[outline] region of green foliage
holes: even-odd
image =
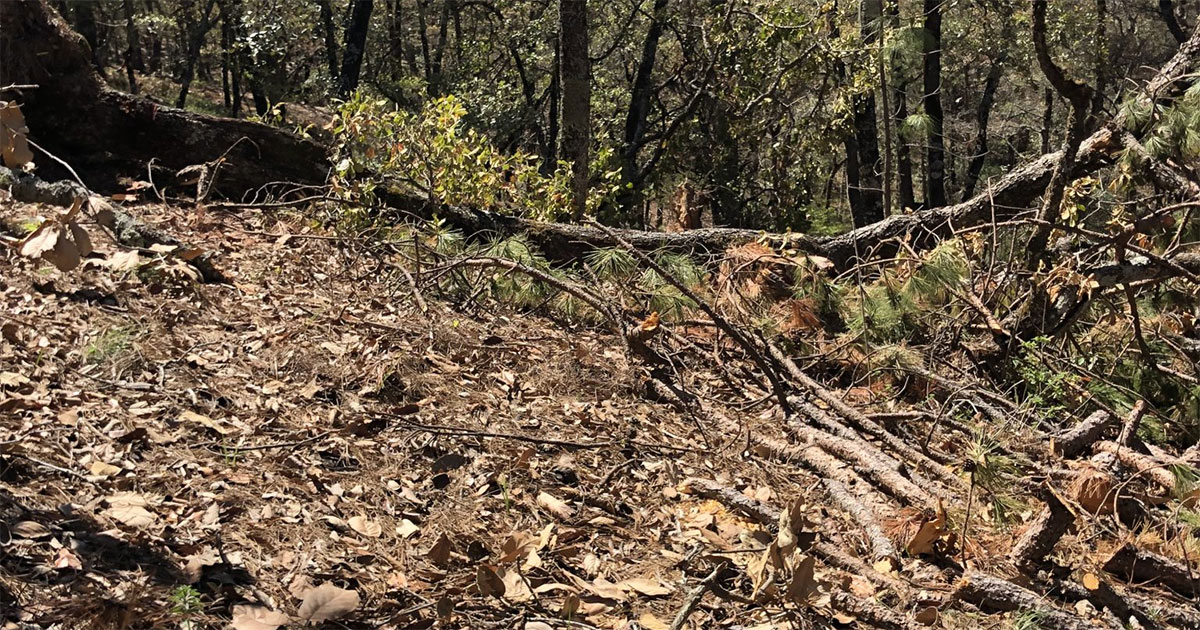
[[[1025,387],[1025,402],[1043,418],[1052,419],[1060,417],[1069,410],[1065,403],[1070,393],[1069,384],[1078,384],[1080,380],[1076,374],[1063,371],[1046,363],[1040,356],[1039,351],[1053,341],[1047,337],[1038,337],[1029,341],[1023,342],[1013,364]]]
[[[103,363],[113,360],[126,352],[131,348],[134,337],[134,328],[127,326],[116,326],[105,330],[84,347],[84,359],[91,363]]]
[[[585,257],[586,262],[599,279],[604,281],[617,282],[626,280],[633,274],[637,267],[637,262],[631,253],[620,247],[610,247],[606,248],[596,248],[587,253]]]
[[[1001,525],[1011,524],[1020,511],[1028,507],[1011,491],[1012,481],[1020,475],[1020,468],[1012,458],[1002,453],[998,442],[987,434],[980,432],[973,437],[965,454],[966,464],[972,472],[975,485],[985,491],[992,522]]]
[[[376,185],[387,185],[422,194],[439,203],[461,205],[544,220],[563,218],[568,211],[571,192],[569,168],[562,163],[550,177],[539,173],[537,157],[519,151],[509,154],[499,152],[481,133],[463,123],[466,111],[459,100],[450,96],[431,101],[421,111],[414,114],[395,109],[382,100],[372,99],[359,92],[340,107],[333,130],[338,152],[336,170],[338,189],[356,199],[371,201]],[[589,198],[589,208],[601,201]]]
[[[203,606],[200,593],[190,585],[181,585],[172,590],[168,598],[171,613],[179,617],[181,627],[191,628],[191,618],[203,611]]]
[[[907,265],[883,270],[875,282],[855,290],[845,291],[844,306],[846,320],[852,330],[862,331],[867,341],[875,342],[897,342],[911,337],[922,329],[922,322],[940,316],[953,297],[952,290],[965,279],[968,271],[965,255],[958,241],[946,241],[919,260],[910,260]]]
[[[1015,613],[1010,623],[1010,630],[1042,630],[1047,627],[1044,626],[1045,616],[1041,611],[1035,610],[1022,610]]]

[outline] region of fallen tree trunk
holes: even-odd
[[[30,131],[30,138],[47,150],[70,161],[91,188],[111,191],[120,176],[145,179],[150,161],[172,174],[188,166],[223,160],[217,175],[215,190],[233,198],[272,181],[323,184],[329,167],[325,146],[268,125],[205,115],[169,107],[108,88],[91,64],[84,40],[43,0],[5,1],[0,19],[0,85],[38,85],[37,89],[20,90],[18,100]],[[52,177],[58,175],[54,162],[38,159],[38,165]]]
[[[1126,544],[1116,551],[1104,565],[1104,570],[1125,579],[1140,582],[1165,586],[1187,597],[1195,597],[1200,595],[1200,576],[1196,575],[1192,568],[1170,559],[1148,551],[1138,549],[1131,544]]]
[[[233,198],[272,181],[323,184],[330,165],[325,148],[317,143],[265,125],[186,112],[108,89],[91,65],[83,42],[44,0],[19,0],[6,4],[0,15],[0,51],[6,62],[0,65],[0,84],[33,83],[40,87],[25,94],[22,103],[32,138],[48,149],[70,158],[87,173],[88,182],[98,189],[112,188],[116,174],[141,177],[152,159],[174,172],[190,165],[223,161],[215,186],[216,191]],[[611,232],[590,226],[546,223],[471,209],[439,206],[411,196],[384,195],[385,201],[401,209],[429,217],[436,213],[464,232],[523,233],[550,259],[572,261],[591,248],[615,246],[620,238],[642,251],[660,249],[718,253],[735,244],[761,239],[774,246],[825,257],[844,270],[855,261],[895,250],[892,240],[907,239],[914,248],[928,247],[960,229],[1009,218],[1027,209],[1043,192],[1061,155],[1056,151],[1013,170],[974,197],[959,204],[889,217],[883,221],[832,237],[769,233],[738,228],[711,228],[674,233],[615,230]],[[1144,99],[1165,100],[1187,88],[1187,72],[1200,53],[1200,25],[1147,85]],[[1078,153],[1073,176],[1089,175],[1109,163],[1135,133],[1125,134],[1120,115],[1083,142]]]

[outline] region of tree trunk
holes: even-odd
[[[1055,90],[1069,101],[1072,108],[1068,117],[1061,161],[1055,167],[1037,217],[1044,222],[1056,216],[1063,197],[1065,188],[1072,175],[1076,153],[1085,133],[1088,117],[1088,110],[1092,103],[1093,92],[1086,84],[1068,78],[1052,59],[1046,39],[1046,24],[1047,0],[1033,0],[1032,30],[1035,53],[1041,70]],[[1052,228],[1044,223],[1035,230],[1028,243],[1026,265],[1029,270],[1035,270],[1040,262],[1044,260],[1046,245]]]
[[[437,44],[434,50],[431,69],[430,96],[435,97],[442,94],[443,87],[443,63],[448,37],[448,27],[451,14],[451,4],[453,0],[443,0],[441,13],[439,19]]]
[[[559,152],[561,90],[560,75],[560,55],[557,44],[558,37],[556,33],[554,44],[554,53],[551,70],[550,83],[547,96],[548,104],[548,125],[546,145],[540,172],[547,177],[554,173],[558,166]]]
[[[333,11],[330,0],[317,0],[323,31],[326,62],[331,84],[339,83],[339,56],[336,38],[336,30],[333,17]]]
[[[975,150],[968,165],[964,185],[963,198],[967,199],[973,196],[989,151],[988,144],[988,127],[991,110],[994,104],[996,93],[1003,73],[1002,60],[998,60],[991,65],[985,81],[984,89],[977,110],[977,126]]]
[[[215,5],[215,0],[207,0],[199,20],[193,24],[187,24],[186,35],[186,56],[179,94],[176,103],[176,107],[181,109],[185,106],[190,86],[195,77],[196,67],[206,36],[212,25],[212,10]]]
[[[1187,40],[1187,35],[1176,14],[1173,0],[1159,0],[1159,12],[1172,36],[1181,44]]]
[[[585,211],[588,186],[590,131],[590,62],[588,54],[587,7],[586,0],[560,0],[559,6],[560,58],[560,83],[562,91],[562,136],[561,143],[563,157],[572,164],[572,216],[577,220],[581,219]]]
[[[631,88],[630,103],[625,120],[624,143],[621,156],[622,190],[618,202],[623,216],[631,216],[634,206],[640,198],[641,179],[639,172],[638,157],[645,133],[653,87],[653,72],[656,64],[658,44],[664,27],[667,0],[655,0],[651,15],[651,21],[643,44],[641,58]]]
[[[135,71],[146,71],[142,58],[139,35],[134,19],[133,0],[123,0],[122,7],[126,23],[126,31],[128,44],[125,55],[125,63],[130,93],[136,95],[140,92],[136,77]]]
[[[108,88],[93,67],[83,39],[40,0],[6,0],[0,15],[0,50],[6,51],[6,63],[0,64],[0,84],[38,84],[39,88],[24,94],[22,109],[31,135],[47,150],[69,161],[92,189],[111,190],[118,177],[146,178],[147,164],[153,159],[158,186],[170,185],[170,175],[185,167],[225,157],[216,177],[217,192],[234,197],[273,181],[323,183],[329,166],[324,147],[284,131],[261,124],[202,115],[164,106]],[[57,171],[52,161],[40,165],[49,176],[70,176]]]
[[[879,168],[880,155],[879,151],[875,96],[873,92],[856,95],[853,101],[854,144],[857,152],[857,164],[858,204],[851,203],[851,213],[855,227],[860,227],[880,221],[884,218],[882,181]],[[883,0],[861,0],[859,8],[860,29],[864,46],[869,47],[878,41]]]
[[[930,118],[930,131],[927,142],[927,171],[925,205],[929,207],[938,207],[946,204],[945,180],[945,157],[943,127],[944,117],[941,100],[941,37],[943,0],[924,0],[924,28],[926,32],[923,77],[924,96],[922,101],[926,115]]]
[[[1041,145],[1041,153],[1045,154],[1050,152],[1053,121],[1053,115],[1055,95],[1053,89],[1048,87],[1044,92],[1044,99],[1042,127],[1040,131]]]
[[[242,81],[245,70],[245,63],[248,53],[242,43],[244,39],[242,20],[242,0],[227,0],[223,10],[223,21],[230,34],[230,90],[231,102],[230,115],[234,118],[240,118],[242,111],[243,100]]]
[[[221,77],[224,107],[228,111],[232,111],[232,98],[230,80],[231,70],[231,57],[232,39],[230,29],[230,25],[227,14],[228,10],[227,3],[223,2],[221,8],[222,17],[220,30],[221,34]]]
[[[76,31],[82,35],[89,46],[92,65],[103,75],[104,68],[100,56],[100,44],[96,18],[94,10],[95,6],[92,0],[77,1],[70,3]]]
[[[360,73],[365,52],[365,48],[373,5],[373,0],[353,0],[353,12],[345,33],[345,49],[339,82],[338,93],[344,98],[348,96],[358,88]]]
[[[890,117],[891,127],[897,131],[895,140],[898,203],[900,211],[917,208],[913,182],[911,153],[908,141],[900,136],[899,131],[903,122],[907,118],[908,82],[902,78],[903,66],[894,58],[890,71],[894,85],[892,89],[893,104],[891,112],[885,112]],[[887,0],[888,21],[892,29],[899,29],[900,23],[899,0]],[[890,145],[886,149],[892,151]]]

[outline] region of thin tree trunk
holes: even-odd
[[[81,34],[89,45],[92,65],[103,75],[104,71],[101,55],[98,28],[94,10],[95,6],[92,0],[77,0],[71,3],[75,29]]]
[[[1048,87],[1044,92],[1043,121],[1042,127],[1040,132],[1041,142],[1041,153],[1045,154],[1050,152],[1055,94],[1053,89]]]
[[[911,151],[907,140],[901,137],[899,133],[900,126],[907,117],[908,83],[902,79],[903,69],[899,61],[895,60],[890,68],[894,83],[892,90],[894,103],[892,110],[888,112],[892,127],[897,130],[895,148],[898,191],[898,204],[900,210],[916,208],[912,169]],[[899,0],[888,0],[887,9],[891,27],[896,30],[900,25]]]
[[[126,23],[126,32],[128,45],[125,54],[125,63],[130,93],[136,95],[140,92],[136,77],[135,71],[145,71],[141,52],[139,34],[134,19],[133,0],[123,0],[122,7]]]
[[[590,62],[588,54],[587,5],[586,0],[560,0],[559,6],[560,58],[560,68],[562,95],[562,156],[572,164],[572,215],[577,220],[582,219],[585,210],[588,186],[590,131]]]
[[[443,61],[448,38],[448,27],[451,14],[451,0],[443,0],[442,9],[439,19],[437,44],[433,54],[430,88],[430,96],[437,96],[442,93],[443,79]]]
[[[418,33],[421,46],[422,58],[422,68],[426,83],[427,92],[432,96],[433,74],[433,67],[431,55],[431,51],[427,29],[427,12],[428,0],[417,0]]]
[[[1069,79],[1051,58],[1046,38],[1046,22],[1047,0],[1034,0],[1032,26],[1035,53],[1041,70],[1055,90],[1070,102],[1072,109],[1068,116],[1067,129],[1063,145],[1063,154],[1053,173],[1037,217],[1043,222],[1035,231],[1028,242],[1026,266],[1030,270],[1035,270],[1044,259],[1051,228],[1044,222],[1056,215],[1075,164],[1076,154],[1083,139],[1093,95],[1091,88],[1081,82]],[[1098,4],[1102,5],[1104,0],[1098,0]]]
[[[943,121],[944,117],[941,100],[941,37],[943,0],[924,0],[924,24],[926,39],[923,74],[924,93],[923,104],[926,115],[930,118],[930,130],[927,151],[926,205],[931,208],[946,205],[945,175],[945,155],[943,129]]]
[[[989,151],[988,144],[988,127],[991,110],[994,104],[996,93],[1003,73],[1002,60],[998,60],[991,65],[985,81],[984,89],[977,110],[977,126],[975,150],[968,165],[963,192],[963,199],[968,199],[973,196]]]
[[[560,113],[561,97],[560,68],[560,56],[557,45],[558,37],[556,33],[554,43],[555,49],[551,71],[550,84],[548,88],[548,126],[546,148],[543,158],[541,171],[543,175],[549,176],[557,169],[559,156]]]
[[[232,106],[231,83],[230,77],[231,71],[231,55],[232,39],[230,31],[230,25],[227,15],[228,10],[227,5],[223,1],[221,11],[222,11],[221,34],[221,76],[224,106],[227,111],[232,111]]]
[[[879,169],[879,151],[875,96],[873,92],[858,95],[853,99],[854,143],[857,152],[858,184],[858,204],[851,203],[851,213],[855,227],[860,227],[880,221],[884,216],[883,190]],[[880,19],[882,15],[882,0],[860,0],[860,29],[864,46],[870,46],[879,40]]]
[[[212,12],[216,0],[207,0],[198,22],[189,25],[186,34],[186,56],[179,94],[176,103],[176,107],[181,109],[185,107],[190,86],[195,77],[196,69],[205,38],[212,25]]]
[[[1187,40],[1188,36],[1183,26],[1180,22],[1175,12],[1175,8],[1173,0],[1158,0],[1159,12],[1172,36],[1181,44]]]
[[[354,0],[353,11],[345,33],[345,49],[339,82],[338,92],[343,98],[348,96],[358,88],[360,74],[363,61],[371,14],[373,9],[373,0]]]
[[[658,44],[664,27],[667,0],[655,0],[651,14],[651,21],[643,44],[641,57],[631,89],[630,103],[625,120],[624,143],[621,157],[622,179],[622,193],[618,202],[623,216],[630,216],[634,206],[640,198],[640,182],[638,158],[645,132],[653,88],[653,72],[656,64]]]
[[[326,62],[331,84],[337,84],[339,79],[339,55],[336,37],[336,29],[334,24],[333,11],[330,0],[317,0],[323,31]]]

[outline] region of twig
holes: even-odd
[[[51,470],[79,479],[87,481],[87,477],[81,473],[54,465],[34,457],[21,453],[9,453],[14,457],[22,458],[32,463]]]
[[[248,452],[278,448],[297,448],[320,440],[332,434],[333,430],[327,430],[316,435],[299,441],[288,442],[251,446],[227,446],[217,442],[209,442],[193,445],[192,448],[219,446],[224,451]]]
[[[681,630],[687,622],[688,618],[699,604],[710,587],[716,580],[724,568],[724,563],[716,567],[709,575],[702,579],[695,589],[689,593],[682,606],[674,618],[670,626],[670,630]]]
[[[65,161],[50,152],[30,139],[26,138],[26,141],[31,145],[38,149],[53,160],[57,162],[68,170],[74,178],[77,183],[90,193],[91,191],[72,167]]]
[[[607,234],[611,238],[692,301],[709,317],[718,328],[736,342],[769,380],[781,407],[786,412],[791,409],[787,399],[787,389],[783,381],[759,348],[740,330],[722,316],[700,296],[644,253],[636,248],[614,231],[594,220],[588,220],[591,224]]]

